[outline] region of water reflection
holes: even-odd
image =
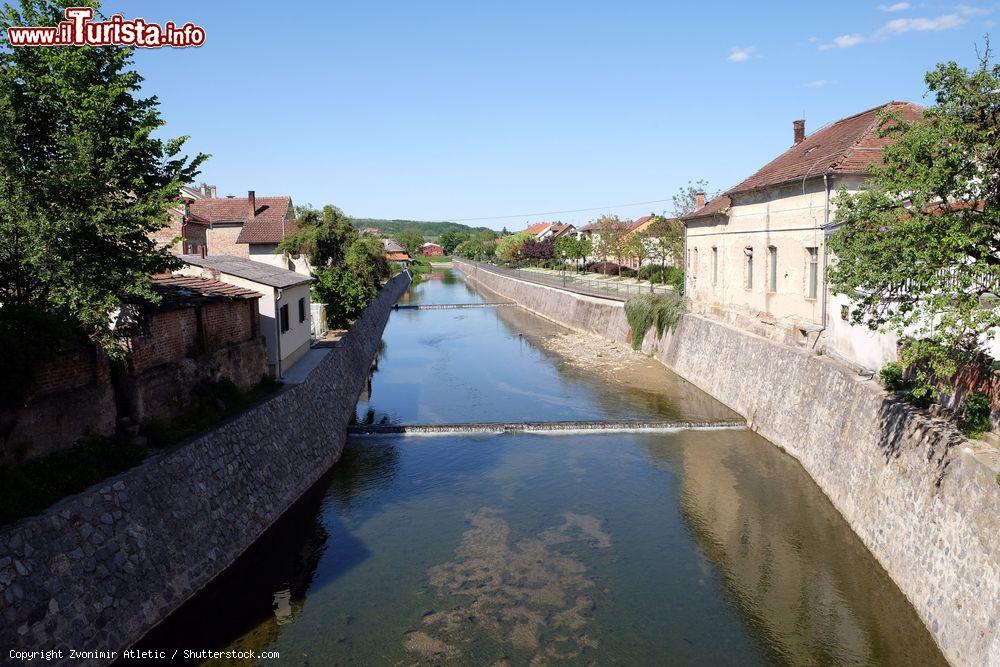
[[[799,464],[753,433],[733,433],[737,446],[723,446],[708,432],[684,432],[671,441],[659,441],[648,447],[651,460],[677,470],[681,481],[680,506],[684,518],[703,552],[723,571],[730,599],[739,606],[761,645],[774,660],[789,664],[872,664],[925,665],[946,664],[909,603]]]

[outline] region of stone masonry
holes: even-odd
[[[910,601],[949,661],[957,665],[1000,665],[1000,537],[1000,452],[968,442],[950,426],[890,397],[879,385],[835,361],[697,316],[686,315],[675,332],[647,335],[643,348],[674,371],[745,417],[752,429],[797,458]],[[503,276],[463,262],[454,262],[466,277],[559,324],[624,343],[629,330],[622,303],[580,295]]]
[[[0,528],[0,648],[123,650],[221,573],[338,460],[345,442],[346,427],[367,376],[392,307],[410,283],[407,273],[394,277],[356,323],[301,384],[286,387],[266,401],[184,445],[154,456],[139,466],[58,503],[43,514]]]

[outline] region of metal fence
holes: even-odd
[[[470,260],[460,260],[481,269],[525,281],[558,288],[586,295],[623,301],[642,293],[673,293],[675,288],[665,285],[652,285],[647,282],[640,283],[623,281],[614,276],[601,277],[600,274],[588,273],[579,273],[571,270],[546,272],[530,268],[511,268]]]

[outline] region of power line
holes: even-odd
[[[480,217],[454,219],[445,219],[449,222],[467,222],[497,220],[519,218],[528,218],[532,217],[595,211],[633,206],[653,204],[670,202],[672,199],[648,200],[647,201],[603,206],[588,208],[554,211],[528,213],[511,215]]]

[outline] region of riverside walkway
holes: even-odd
[[[586,295],[621,301],[626,301],[635,295],[654,293],[662,294],[675,292],[672,286],[655,285],[632,278],[621,278],[594,273],[581,273],[535,268],[507,268],[472,260],[462,260],[474,267],[521,280]]]

